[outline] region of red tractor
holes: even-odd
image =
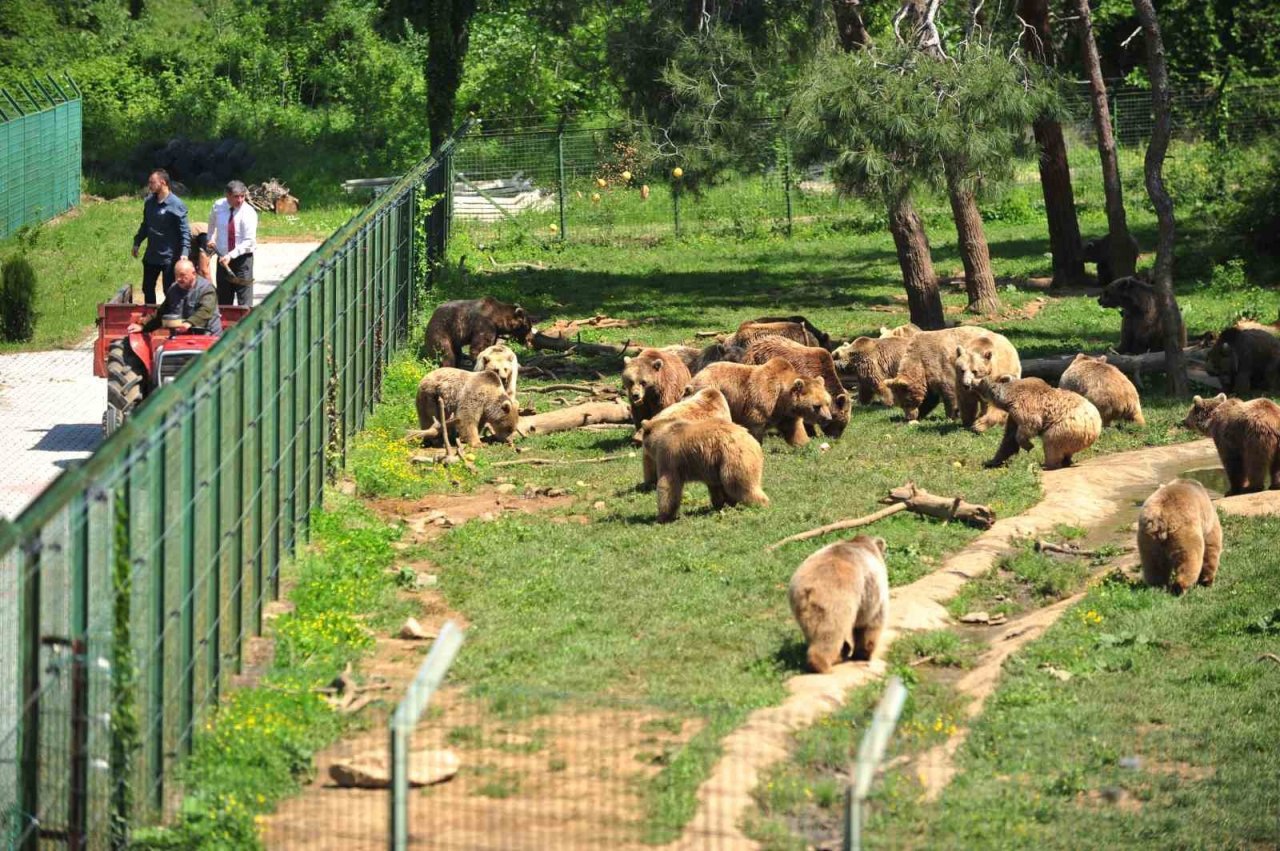
[[[130,323],[141,324],[155,312],[155,305],[140,305],[114,300],[98,306],[98,333],[94,354],[94,375],[107,378],[107,407],[103,417],[103,430],[108,436],[125,421],[151,393],[173,380],[181,369],[217,342],[217,337],[201,332],[185,331],[175,327],[165,327],[150,333],[128,332]],[[246,315],[250,308],[237,306],[219,306],[223,333]]]

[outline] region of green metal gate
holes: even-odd
[[[69,74],[64,77],[65,87],[49,74],[44,79],[32,77],[30,86],[20,82],[13,91],[0,86],[0,239],[4,239],[25,225],[43,222],[70,209],[80,202],[82,126],[82,94]]]
[[[320,505],[326,477],[344,458],[347,437],[360,429],[378,397],[385,362],[407,336],[423,271],[443,252],[447,237],[450,161],[459,132],[334,234],[222,340],[153,397],[85,462],[64,474],[13,523],[0,523],[0,771],[1,845],[22,849],[123,847],[129,824],[164,819],[178,802],[173,767],[191,751],[193,733],[241,665],[244,640],[261,632],[264,603],[278,596],[279,567],[306,537],[310,512]]]

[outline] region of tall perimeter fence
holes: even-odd
[[[12,523],[0,523],[0,588],[19,617],[0,620],[0,801],[4,848],[123,848],[126,826],[164,820],[181,800],[174,769],[192,750],[193,732],[243,665],[246,640],[262,631],[264,605],[279,595],[279,568],[306,539],[310,513],[320,506],[326,476],[344,461],[347,444],[379,398],[382,371],[393,351],[405,341],[428,262],[447,245],[451,159],[466,126],[325,241],[258,308],[146,404],[81,465],[67,471]]]
[[[68,75],[60,82],[51,75],[18,83],[11,88],[0,86],[0,239],[4,239],[24,226],[45,221],[74,207],[80,199],[82,132],[82,95],[75,81]]]
[[[596,243],[643,242],[675,236],[750,237],[818,228],[864,232],[883,230],[884,211],[860,199],[839,195],[825,166],[796,167],[788,128],[782,119],[767,122],[760,136],[773,141],[762,145],[755,161],[711,186],[692,191],[687,185],[696,175],[673,176],[677,160],[651,157],[633,125],[567,126],[501,118],[485,121],[483,131],[473,134],[458,153],[455,216],[465,246],[482,252],[490,245],[515,241]],[[1231,88],[1224,92],[1181,90],[1172,93],[1174,138],[1190,142],[1210,140],[1220,144],[1245,145],[1280,132],[1280,83]],[[1141,186],[1141,154],[1154,124],[1149,90],[1118,88],[1109,93],[1110,109],[1126,182]],[[1081,88],[1068,99],[1066,124],[1071,165],[1078,181],[1101,185],[1088,92]],[[1015,170],[1015,183],[1039,184],[1034,145],[1027,134],[1024,160]],[[948,210],[944,197],[936,206]]]

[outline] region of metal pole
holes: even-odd
[[[680,185],[678,177],[671,183],[672,191],[674,218],[674,234],[678,239],[681,231],[680,222]]]
[[[41,543],[36,539],[25,543],[20,551],[18,578],[20,590],[22,719],[19,749],[19,779],[18,800],[19,816],[24,822],[18,847],[26,851],[37,851],[39,845],[40,689],[40,643],[41,572],[40,565]]]
[[[793,230],[793,206],[791,188],[791,172],[790,168],[791,158],[791,152],[788,144],[784,148],[783,174],[787,228],[787,234],[789,238],[792,234]]]
[[[557,132],[557,154],[559,218],[560,240],[563,244],[567,238],[566,203],[566,191],[563,142],[564,138],[564,126],[562,121]]]
[[[861,741],[854,768],[850,775],[855,779],[846,794],[846,828],[842,845],[843,851],[860,851],[862,828],[865,815],[865,804],[875,772],[883,756],[890,737],[894,730],[907,695],[906,689],[900,678],[894,676],[889,682],[873,716],[872,721]]]

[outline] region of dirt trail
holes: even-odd
[[[1022,515],[1000,521],[927,576],[892,592],[891,615],[875,658],[870,664],[839,664],[828,675],[800,674],[787,682],[790,695],[782,705],[756,711],[723,742],[723,756],[698,793],[698,811],[672,849],[755,849],[760,846],[741,832],[740,823],[753,804],[751,794],[764,770],[787,756],[792,734],[840,707],[852,689],[872,681],[884,673],[883,656],[901,631],[941,629],[951,623],[944,604],[968,581],[985,573],[1003,556],[1015,551],[1017,539],[1043,536],[1062,523],[1080,527],[1092,535],[1131,523],[1142,500],[1157,486],[1188,469],[1212,465],[1218,460],[1211,440],[1099,456],[1072,468],[1043,473],[1044,499]],[[1064,600],[1018,621],[1023,625],[1034,619],[1029,636],[1012,642],[998,662],[1049,627],[1074,600]],[[998,678],[999,663],[989,669]]]

